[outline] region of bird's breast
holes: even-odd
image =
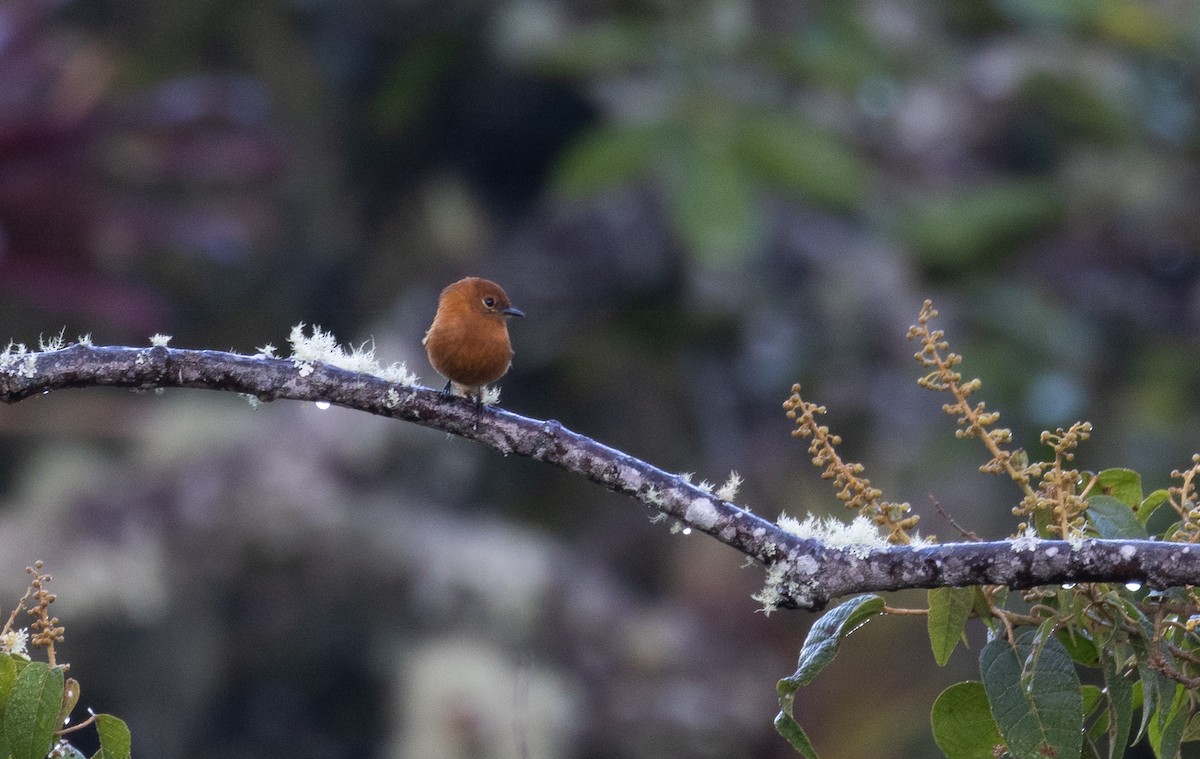
[[[506,373],[510,365],[513,354],[506,327],[503,322],[486,322],[473,324],[435,324],[430,328],[425,341],[430,362],[437,371],[448,379],[465,386],[476,387],[494,382]]]

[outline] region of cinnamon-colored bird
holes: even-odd
[[[483,387],[501,378],[509,369],[513,355],[507,327],[508,317],[524,315],[523,311],[512,306],[505,291],[494,282],[476,277],[468,277],[448,285],[440,295],[436,315],[423,340],[429,360],[434,369],[448,380],[443,393],[454,391],[469,398],[474,396],[477,406],[482,405]]]

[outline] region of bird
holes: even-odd
[[[513,306],[504,290],[497,283],[478,277],[466,277],[447,286],[440,294],[436,314],[422,341],[432,367],[447,380],[443,395],[450,396],[451,390],[469,399],[473,396],[477,410],[482,408],[484,387],[500,379],[509,370],[514,352],[511,346],[507,324],[509,317],[525,317],[524,311]]]

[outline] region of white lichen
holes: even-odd
[[[482,389],[481,402],[483,406],[490,406],[498,404],[500,399],[500,390],[498,386],[487,386]]]
[[[890,546],[869,518],[859,514],[848,524],[831,517],[820,517],[809,514],[803,522],[782,513],[777,522],[783,530],[803,539],[813,539],[821,542],[829,547],[845,549],[858,558],[864,558],[873,551],[885,549]]]
[[[779,606],[786,596],[803,606],[811,602],[816,593],[817,585],[814,578],[820,569],[820,563],[814,558],[806,554],[790,559],[782,559],[769,565],[763,588],[751,596],[762,605],[761,611],[767,616]]]
[[[256,358],[276,358],[276,348],[272,343],[268,343],[265,345],[256,349],[256,353],[251,357]]]
[[[385,394],[384,399],[384,405],[388,408],[394,408],[400,403],[401,399],[400,395],[395,388],[389,388]]]
[[[1134,545],[1124,544],[1119,550],[1119,554],[1123,560],[1128,561],[1132,560],[1137,555],[1137,549]]]
[[[65,347],[66,343],[64,338],[65,334],[65,326],[58,334],[48,339],[45,339],[39,335],[39,350],[43,352],[56,351]]]
[[[737,471],[731,471],[728,478],[715,493],[717,497],[726,502],[733,502],[741,485],[743,480]]]
[[[251,408],[256,409],[263,403],[257,396],[247,393],[240,393],[239,395],[245,400],[247,401]]]
[[[768,566],[763,588],[750,596],[762,605],[761,611],[768,617],[772,611],[777,609],[782,599],[781,589],[785,586],[788,577],[789,567],[786,561],[778,561]]]
[[[333,335],[314,325],[309,336],[305,334],[305,324],[301,323],[292,328],[289,338],[291,349],[291,359],[301,376],[309,376],[313,371],[317,362],[354,372],[370,374],[396,384],[410,386],[416,383],[417,379],[402,362],[395,362],[384,368],[376,359],[373,344],[369,341],[347,351],[339,345]],[[268,345],[257,350],[265,357],[274,357],[274,346]],[[490,402],[485,396],[484,403]]]
[[[644,482],[643,476],[636,468],[625,465],[619,465],[618,470],[618,480],[627,488],[634,491],[640,490]]]
[[[415,374],[408,371],[406,365],[402,362],[394,362],[375,373],[384,380],[397,384],[407,386],[411,386],[416,384],[418,380]]]
[[[1023,533],[1014,539],[1011,544],[1010,550],[1015,553],[1028,552],[1035,551],[1040,541],[1036,528],[1032,525],[1028,525]]]
[[[6,348],[0,354],[0,372],[8,372],[24,378],[32,378],[36,376],[37,354],[28,350],[25,344],[10,341]]]
[[[155,347],[167,347],[173,336],[157,333],[150,337],[150,344]]]
[[[80,346],[89,347],[93,347],[93,342],[90,333],[78,337],[77,342]]]
[[[690,501],[684,515],[684,520],[702,530],[709,531],[716,525],[720,517],[720,513],[711,500],[704,498],[695,498]]]

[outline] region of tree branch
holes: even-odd
[[[0,400],[10,404],[55,390],[109,385],[144,390],[174,387],[238,392],[265,401],[281,400],[320,401],[414,423],[477,441],[506,454],[516,454],[553,464],[618,493],[628,495],[687,526],[710,535],[771,569],[768,580],[776,586],[775,606],[819,610],[837,596],[872,591],[992,584],[1017,588],[1073,582],[1140,582],[1156,588],[1200,584],[1200,546],[1155,541],[1089,540],[1074,542],[1024,539],[1013,541],[952,543],[923,547],[833,547],[797,536],[664,470],[568,429],[555,420],[536,420],[492,407],[477,411],[474,404],[421,386],[396,384],[374,375],[352,372],[319,362],[162,347],[102,347],[80,344],[39,352],[9,351],[0,356]]]

